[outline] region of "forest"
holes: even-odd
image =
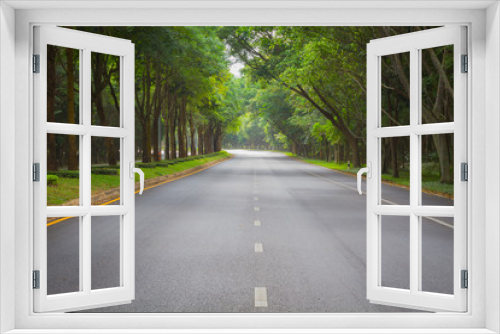
[[[300,156],[342,163],[348,162],[355,167],[361,167],[366,161],[366,45],[371,40],[426,29],[430,27],[272,27],[246,26],[242,27],[72,27],[79,30],[127,39],[134,43],[136,52],[135,81],[136,159],[145,163],[193,156],[237,148],[289,151]],[[79,51],[55,46],[48,49],[48,77],[47,122],[79,123]],[[441,47],[422,51],[422,123],[453,122],[453,47]],[[92,52],[92,125],[119,126],[120,62],[118,57]],[[409,53],[382,57],[382,126],[409,125]],[[424,172],[441,183],[453,183],[453,134],[422,136],[422,159]],[[78,137],[49,135],[47,139],[48,171],[78,169]],[[409,139],[395,137],[382,140],[382,172],[396,178],[409,172]],[[109,137],[94,141],[92,153],[92,164],[117,165],[120,144]],[[230,72],[231,66],[236,63],[243,65],[239,75]]]

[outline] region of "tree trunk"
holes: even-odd
[[[74,95],[75,89],[74,85],[75,81],[74,68],[74,50],[71,48],[66,48],[67,70],[67,101],[68,123],[71,124],[75,124],[75,99]],[[77,143],[77,137],[69,135],[68,138],[68,170],[79,170],[79,163],[77,155],[78,150]]]
[[[208,154],[213,153],[213,145],[212,136],[213,126],[212,122],[210,122],[205,129],[205,141],[204,146],[205,150],[205,154]]]
[[[176,159],[177,157],[176,136],[175,138],[176,126],[176,121],[177,117],[176,113],[177,107],[177,97],[175,93],[174,92],[171,105],[169,105],[169,119],[170,139],[170,143],[171,159]]]
[[[357,140],[354,136],[350,135],[346,135],[344,132],[344,135],[348,142],[350,148],[351,158],[352,158],[351,165],[354,167],[361,167],[359,156],[359,152],[357,144]]]
[[[154,103],[153,122],[153,143],[154,157],[154,161],[160,161],[161,159],[161,121],[161,113],[164,99],[163,94],[164,90],[162,78],[162,66],[160,62],[157,62],[155,68],[156,73],[155,88],[154,98],[153,105]]]
[[[153,139],[152,138],[153,144],[153,159],[154,161],[158,161],[161,160],[159,149],[159,145],[158,141],[159,133],[158,129],[159,123],[159,118],[154,118],[153,123],[152,135]]]
[[[55,122],[55,103],[57,82],[56,65],[57,47],[49,45],[47,47],[47,122]],[[47,134],[47,171],[53,171],[58,170],[56,145],[55,134]]]
[[[390,144],[385,141],[387,140],[382,140],[381,143],[382,143],[381,168],[381,174],[389,174],[388,167],[390,165],[391,155],[390,148]]]
[[[179,153],[179,157],[183,158],[187,156],[185,139],[186,119],[186,105],[187,97],[183,96],[179,105],[179,116],[178,135]]]
[[[147,163],[151,162],[151,123],[149,120],[144,123],[143,130],[143,162]]]
[[[104,110],[102,93],[107,83],[106,79],[104,77],[107,70],[107,65],[103,55],[99,53],[95,53],[95,59],[94,57],[95,64],[92,68],[93,74],[93,83],[92,102],[94,103],[97,113],[99,121],[101,126],[108,126],[108,120]],[[106,137],[104,141],[107,155],[108,164],[113,166],[117,164],[117,157],[114,144],[113,138]]]
[[[397,138],[393,136],[390,140],[391,160],[392,176],[396,178],[399,177],[398,162],[397,142]]]
[[[201,123],[198,127],[198,151],[200,155],[201,155],[205,154],[204,145],[204,138],[203,129],[204,127]]]
[[[170,151],[170,143],[169,138],[170,140],[169,132],[169,128],[167,116],[165,113],[164,120],[165,138],[165,159],[169,160],[171,158]]]
[[[215,129],[214,140],[214,150],[215,152],[219,152],[221,151],[222,135],[222,126],[220,125],[216,125]]]
[[[191,145],[191,156],[195,156],[197,155],[197,151],[195,138],[196,132],[196,127],[194,123],[193,114],[192,109],[190,112],[190,127]]]
[[[171,98],[172,98],[171,94],[168,89],[168,82],[167,80],[165,84],[166,86],[166,92],[165,96],[166,100],[162,107],[162,113],[164,122],[165,142],[165,157],[167,160],[171,159],[170,148],[170,129],[169,125],[170,121],[169,116],[169,109],[171,102]]]
[[[453,183],[453,178],[452,174],[450,170],[450,154],[449,149],[450,145],[448,143],[448,138],[446,134],[437,135],[438,139],[438,150],[439,154],[438,155],[440,163],[441,175],[440,183]]]

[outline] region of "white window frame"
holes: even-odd
[[[461,270],[467,270],[467,196],[467,182],[461,181],[461,163],[467,163],[467,135],[466,126],[467,104],[467,73],[461,73],[461,56],[467,54],[466,27],[457,25],[432,29],[373,40],[367,45],[367,161],[371,176],[367,180],[367,296],[370,301],[387,305],[399,306],[425,310],[464,312],[467,308],[467,290],[461,287]],[[423,50],[452,44],[454,59],[454,122],[427,124],[422,124],[422,54]],[[431,217],[454,217],[453,240],[453,294],[444,294],[422,291],[422,220],[424,216]],[[422,204],[422,185],[421,136],[444,133],[454,134],[454,206],[427,206]],[[410,124],[401,126],[382,126],[381,98],[382,90],[382,56],[409,52],[410,92]],[[382,200],[381,177],[381,138],[404,137],[409,139],[410,145],[410,200],[408,205],[386,205]],[[399,289],[382,286],[382,258],[381,249],[383,245],[381,226],[384,218],[391,215],[402,217],[401,224],[409,223],[409,289]]]
[[[39,55],[39,73],[33,74],[34,92],[34,162],[39,163],[39,177],[42,182],[36,182],[33,186],[34,216],[33,222],[34,238],[34,269],[39,271],[39,288],[34,290],[34,312],[64,311],[81,310],[91,308],[128,303],[135,298],[135,176],[132,171],[135,161],[134,150],[135,136],[134,77],[135,59],[134,44],[127,40],[57,27],[37,26],[34,29],[34,53]],[[79,52],[80,95],[79,124],[47,122],[47,45],[72,48]],[[75,292],[47,295],[47,217],[79,217],[79,291]],[[47,137],[49,133],[79,136],[79,173],[80,203],[76,206],[47,206],[47,186],[46,182],[47,170]],[[91,125],[91,56],[92,52],[117,56],[120,61],[120,104],[119,127]],[[93,290],[91,285],[92,277],[91,269],[92,219],[99,216],[115,216],[119,221],[120,249],[120,286],[110,288]],[[100,206],[91,204],[91,138],[118,138],[120,142],[120,201],[118,205]]]
[[[500,138],[498,134],[500,101],[500,13],[497,1],[481,2],[468,1],[458,2],[436,1],[431,3],[414,1],[397,2],[371,1],[369,8],[365,2],[333,1],[329,3],[304,2],[282,3],[277,2],[222,4],[216,2],[194,3],[166,2],[162,3],[145,1],[141,4],[130,2],[47,2],[43,1],[31,2],[3,1],[0,5],[0,98],[0,239],[0,331],[15,329],[15,333],[36,333],[38,329],[53,329],[49,332],[74,332],[85,327],[89,333],[104,333],[108,329],[129,329],[128,333],[145,333],[159,328],[164,332],[173,332],[181,328],[190,328],[194,332],[239,332],[247,332],[250,328],[254,332],[294,332],[293,328],[301,328],[300,332],[344,332],[348,328],[350,333],[402,332],[415,333],[415,327],[422,333],[488,333],[500,331],[500,268],[499,257],[500,231],[498,224],[500,217],[500,177],[496,169],[500,163]],[[409,314],[142,314],[33,314],[30,284],[32,264],[30,259],[32,240],[32,185],[30,180],[32,148],[32,106],[28,97],[32,95],[30,69],[31,60],[32,28],[35,24],[80,25],[361,25],[435,25],[460,24],[469,26],[469,53],[470,57],[468,134],[469,134],[470,173],[468,214],[470,238],[468,242],[470,279],[468,293],[469,307],[467,313]],[[9,126],[15,129],[15,147],[11,140]],[[110,10],[101,7],[113,8],[127,5],[130,9]],[[38,9],[14,10],[9,5],[20,8],[26,6]],[[12,189],[15,189],[15,198],[10,200]],[[12,81],[15,77],[15,98]]]

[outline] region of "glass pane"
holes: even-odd
[[[422,285],[421,287],[422,291],[433,292],[448,294],[453,294],[454,264],[453,266],[454,241],[453,218],[433,217],[421,217],[421,245]]]
[[[69,206],[80,205],[80,186],[79,163],[79,136],[71,135],[51,134],[47,134],[47,206]]]
[[[79,50],[70,48],[48,45],[47,48],[47,122],[53,122],[75,124],[80,124],[79,99],[79,55]]]
[[[410,124],[410,64],[410,52],[395,54],[381,57],[381,127],[408,125]]]
[[[115,200],[120,198],[120,138],[96,137],[91,137],[91,154],[92,166],[91,170],[92,194],[92,205],[111,204],[120,204],[120,200]]]
[[[80,291],[80,217],[56,217],[54,218],[47,218],[47,291],[48,295]]]
[[[381,232],[381,286],[405,289],[409,289],[410,239],[410,224],[408,216],[380,216]]]
[[[452,45],[421,50],[422,74],[422,124],[448,122],[454,122],[454,49],[453,45]]]
[[[410,205],[410,199],[409,191],[410,183],[410,141],[409,137],[391,137],[391,138],[381,138],[381,177],[382,181],[381,190],[381,194],[382,198],[380,204],[383,205]]]
[[[121,259],[120,248],[121,220],[121,216],[92,216],[91,219],[91,272],[91,289],[100,289],[120,286]]]
[[[421,136],[422,158],[422,205],[453,206],[454,202],[453,198],[454,194],[454,134],[440,134],[438,135],[427,135]]]
[[[92,68],[91,72],[92,88],[92,125],[120,127],[120,57],[94,52],[92,52],[91,57]]]

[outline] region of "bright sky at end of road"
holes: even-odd
[[[243,63],[235,62],[237,63],[232,63],[230,66],[230,72],[236,77],[241,77],[241,73],[240,71],[244,66],[244,64]]]

